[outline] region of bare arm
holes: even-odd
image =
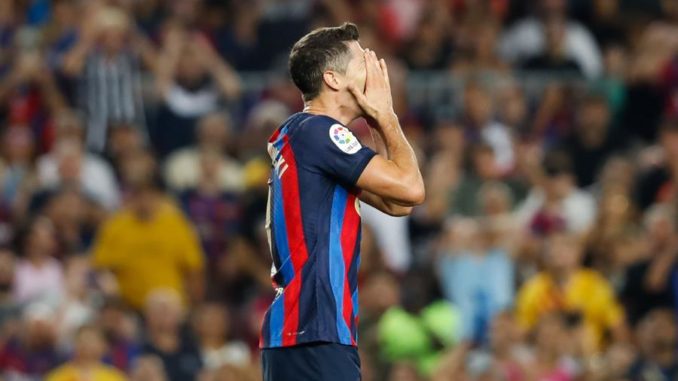
[[[200,269],[190,270],[186,275],[186,287],[188,292],[188,296],[192,305],[196,305],[200,303],[204,300],[205,290],[205,277],[204,270]]]
[[[156,90],[159,96],[166,97],[174,84],[174,78],[179,57],[186,42],[186,37],[184,32],[175,26],[167,32],[160,54],[154,69]]]
[[[397,117],[393,111],[390,87],[386,65],[383,59],[378,61],[374,52],[365,50],[365,62],[367,70],[366,89],[364,93],[352,86],[350,90],[365,114],[377,131],[386,148],[386,156],[377,155],[369,163],[357,181],[357,186],[365,191],[364,201],[387,213],[399,215],[409,213],[412,206],[419,205],[424,201],[425,193],[423,181],[414,151],[404,135]]]

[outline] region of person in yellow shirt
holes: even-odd
[[[46,376],[45,381],[123,381],[127,380],[126,376],[118,370],[101,362],[101,360],[106,350],[105,340],[101,331],[96,327],[92,325],[85,325],[78,330],[75,340],[75,347],[73,359],[60,367],[56,368]]]
[[[141,310],[149,293],[156,289],[165,288],[176,290],[185,302],[199,301],[204,291],[203,262],[203,254],[196,234],[180,209],[163,194],[154,180],[156,172],[155,163],[148,153],[140,152],[127,159],[122,166],[123,177],[130,190],[130,195],[123,208],[107,220],[100,229],[93,250],[93,264],[96,268],[112,272],[117,281],[121,298],[132,307]]]
[[[623,311],[617,300],[610,284],[602,275],[593,270],[581,267],[580,262],[583,251],[581,242],[576,236],[563,233],[554,233],[546,240],[545,269],[527,281],[519,291],[516,303],[516,316],[519,323],[524,329],[533,329],[541,318],[556,311],[577,315],[582,319],[582,326],[585,332],[586,348],[593,351],[599,348],[606,332],[617,333],[623,325]]]

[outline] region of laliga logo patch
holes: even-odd
[[[360,143],[350,130],[345,127],[338,124],[335,124],[330,127],[329,132],[330,137],[335,145],[342,151],[348,154],[353,154],[359,151],[361,147]]]

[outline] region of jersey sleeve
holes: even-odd
[[[307,124],[298,138],[299,147],[304,152],[302,165],[309,166],[313,169],[321,171],[340,182],[351,187],[355,185],[358,179],[369,162],[376,154],[371,148],[362,145],[348,128],[336,122],[332,123],[325,120],[311,121]]]

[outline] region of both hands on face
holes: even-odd
[[[393,106],[389,77],[387,67],[384,59],[378,59],[373,50],[365,49],[363,54],[365,58],[366,76],[365,88],[364,92],[353,85],[349,85],[348,89],[355,98],[364,115],[370,122],[374,121],[377,125],[382,126],[391,118],[395,117]]]

